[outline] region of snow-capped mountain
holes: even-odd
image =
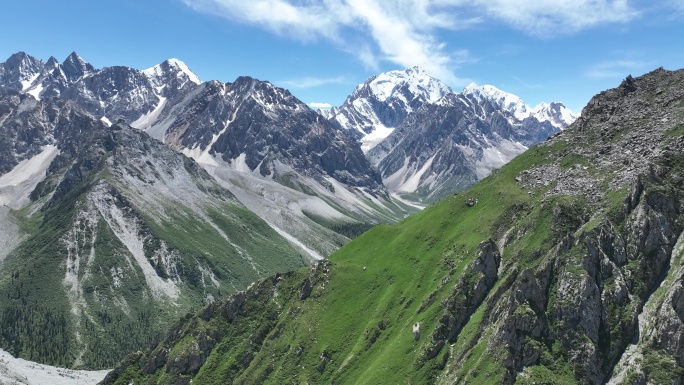
[[[314,258],[321,258],[335,250],[351,236],[371,224],[396,220],[417,209],[393,200],[384,187],[377,171],[371,166],[347,131],[325,119],[286,91],[271,84],[244,76],[231,83],[212,81],[203,83],[180,59],[170,59],[158,65],[142,70],[119,66],[96,69],[73,52],[62,64],[52,57],[45,63],[23,54],[3,64],[6,73],[17,74],[33,81],[22,86],[14,80],[18,75],[7,76],[3,87],[44,100],[53,98],[72,101],[107,124],[123,120],[180,152],[194,158],[259,215],[284,236],[304,254]],[[12,165],[24,159],[14,154]],[[22,68],[32,68],[24,75]]]
[[[393,71],[372,77],[358,87],[341,107],[332,109],[324,115],[352,133],[359,141],[367,157],[380,171],[385,185],[393,192],[413,200],[431,201],[468,187],[525,150],[530,146],[565,128],[576,119],[576,115],[559,103],[542,103],[535,107],[528,106],[518,96],[502,91],[491,85],[479,86],[473,83],[457,94],[443,83],[425,73],[422,69],[415,67],[404,71]]]
[[[43,67],[42,62],[22,52],[11,55],[4,63],[0,64],[0,89],[11,89],[19,91],[24,91],[33,83],[40,73]]]
[[[394,128],[400,125],[411,113],[427,103],[433,103],[452,91],[446,84],[432,77],[419,67],[414,67],[403,71],[392,71],[373,76],[364,83],[359,85],[340,108],[333,108],[324,114],[327,118],[338,123],[360,141],[363,151],[367,152],[390,134]]]
[[[145,131],[201,163],[208,171],[239,197],[241,201],[267,221],[275,229],[293,239],[302,250],[316,259],[324,256],[339,247],[341,241],[321,224],[323,218],[343,225],[392,221],[413,210],[392,199],[382,184],[380,176],[365,157],[355,140],[344,131],[307,106],[285,90],[266,82],[247,77],[240,77],[232,83],[213,81],[203,83],[178,102],[163,109],[149,124]]]
[[[577,119],[578,115],[567,108],[561,103],[554,102],[549,104],[543,102],[534,107],[529,106],[519,97],[501,90],[491,85],[486,85],[478,86],[475,82],[465,87],[461,94],[480,103],[487,99],[500,110],[509,112],[512,115],[511,124],[517,124],[527,118],[533,118],[541,122],[547,121],[559,129],[562,130]]]

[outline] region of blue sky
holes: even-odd
[[[304,102],[340,105],[357,85],[376,73],[418,65],[459,91],[472,81],[489,84],[518,95],[531,106],[543,101],[560,101],[578,112],[595,93],[618,85],[627,74],[636,76],[661,66],[670,69],[684,68],[684,0],[405,0],[23,0],[4,2],[0,36],[0,62],[19,50],[44,60],[53,55],[61,61],[74,50],[97,68],[114,65],[123,65],[143,69],[173,57],[181,59],[203,80],[233,81],[239,75],[248,75],[288,89]]]

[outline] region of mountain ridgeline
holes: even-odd
[[[103,380],[105,384],[141,384],[308,383],[371,384],[385,383],[572,384],[619,384],[680,383],[684,377],[684,246],[682,214],[684,197],[684,72],[659,69],[638,78],[627,77],[619,87],[595,95],[572,126],[539,145],[534,146],[463,193],[449,196],[395,225],[379,225],[355,239],[327,259],[307,269],[271,276],[228,298],[214,303],[177,321],[151,350],[131,354]]]
[[[73,102],[86,112],[108,124],[122,120],[197,161],[214,178],[310,259],[319,259],[334,251],[362,230],[378,223],[394,222],[418,210],[391,197],[378,172],[365,157],[358,144],[344,129],[322,117],[288,92],[269,83],[241,76],[232,83],[213,81],[203,82],[179,59],[171,59],[145,70],[118,66],[95,69],[74,52],[62,63],[51,57],[46,63],[23,53],[17,53],[0,66],[0,90],[12,90],[42,100],[54,98]]]

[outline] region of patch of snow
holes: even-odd
[[[190,70],[186,64],[180,60],[175,58],[171,58],[166,61],[170,66],[174,67],[187,76],[190,81],[198,85],[202,83],[198,76]],[[145,75],[152,76],[159,76],[163,75],[163,71],[161,65],[157,65],[142,71]]]
[[[29,202],[30,193],[35,189],[36,185],[44,179],[48,168],[52,161],[60,152],[56,146],[52,145],[43,146],[42,152],[33,157],[22,161],[18,164],[9,172],[0,177],[0,206],[8,206],[16,210]]]
[[[364,154],[366,153],[376,146],[390,135],[394,131],[394,127],[387,127],[380,123],[375,124],[372,132],[364,136],[361,140],[361,148]]]
[[[43,87],[42,83],[40,83],[35,86],[27,91],[25,92],[28,94],[33,96],[36,100],[40,100],[40,93],[42,92],[43,88]]]
[[[130,125],[135,128],[144,131],[151,127],[156,121],[166,105],[167,99],[163,97],[160,97],[160,101],[154,109],[148,113],[143,115],[136,120],[132,123]]]
[[[93,385],[98,383],[103,380],[109,371],[108,370],[92,371],[73,370],[41,364],[14,357],[4,350],[0,350],[0,384],[33,385],[41,385],[45,384],[58,385]]]
[[[112,124],[110,120],[105,116],[104,116],[100,119],[107,127],[111,127]]]
[[[40,73],[36,73],[29,78],[24,80],[21,80],[22,89],[21,91],[23,92],[29,88],[38,77]]]

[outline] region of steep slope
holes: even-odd
[[[195,315],[180,319],[151,351],[134,353],[105,378],[104,384],[213,383],[330,383],[374,384],[379,383],[589,383],[678,383],[684,375],[683,339],[684,323],[680,310],[684,165],[684,70],[671,72],[660,69],[636,79],[629,77],[618,87],[595,96],[571,128],[520,155],[463,194],[450,196],[396,225],[377,226],[311,269],[273,276],[224,301],[215,302]]]
[[[335,125],[324,119],[288,92],[269,83],[243,77],[229,84],[213,81],[204,83],[179,59],[170,59],[145,71],[119,66],[96,69],[73,52],[62,64],[52,57],[45,63],[22,53],[12,56],[2,67],[0,86],[31,95],[37,99],[55,98],[72,101],[107,124],[123,120],[189,156],[194,158],[247,206],[310,258],[319,259],[334,251],[351,238],[376,223],[396,221],[419,209],[392,198],[384,188],[377,172],[364,157],[357,143]],[[14,157],[11,161],[15,163],[22,159]],[[19,78],[28,80],[23,84]]]
[[[272,229],[237,201],[231,193],[219,185],[196,163],[137,130],[123,124],[109,126],[85,112],[73,102],[54,99],[39,101],[28,95],[9,92],[0,96],[0,133],[0,147],[10,153],[3,155],[17,164],[9,171],[0,175],[0,197],[12,210],[3,212],[0,225],[14,224],[12,249],[8,250],[0,267],[0,346],[15,356],[61,366],[96,368],[112,366],[125,353],[145,346],[173,319],[193,308],[245,287],[260,277],[303,266],[306,260]],[[40,133],[35,140],[31,139],[34,131]]]

